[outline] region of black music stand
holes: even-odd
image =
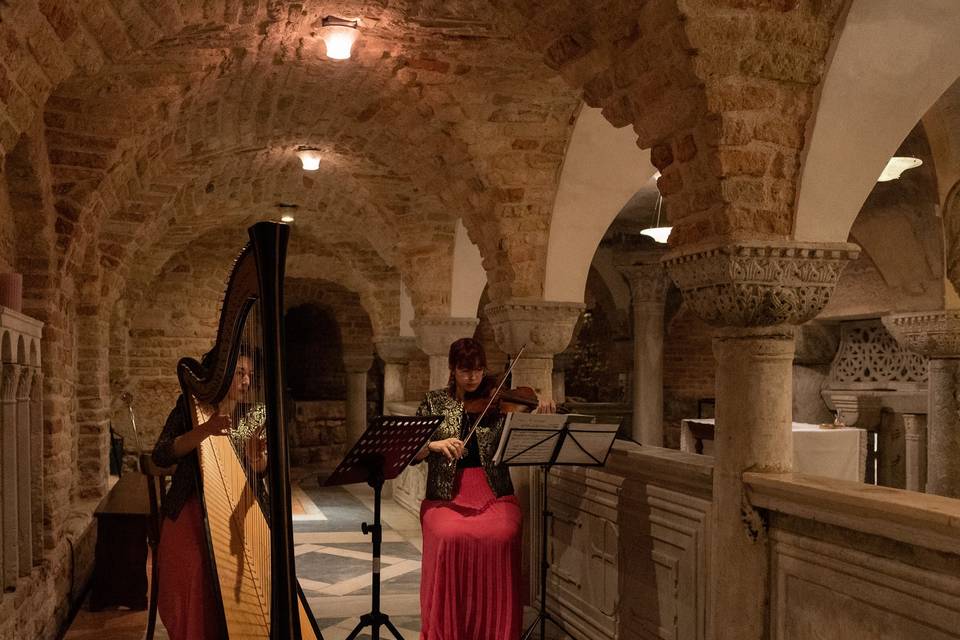
[[[380,571],[382,538],[381,515],[381,495],[384,482],[397,476],[423,447],[443,420],[443,416],[412,417],[396,416],[381,416],[374,419],[323,485],[332,486],[365,482],[374,489],[374,521],[372,525],[363,522],[361,528],[364,535],[371,534],[373,547],[372,570],[372,604],[370,613],[362,615],[359,622],[346,640],[353,640],[365,626],[370,626],[372,640],[380,640],[380,626],[386,626],[397,640],[404,640],[387,615],[380,611]]]
[[[550,565],[547,559],[547,548],[549,519],[553,514],[548,509],[548,486],[550,469],[555,465],[600,466],[604,465],[614,442],[619,424],[592,424],[573,420],[581,420],[584,416],[566,416],[513,413],[509,415],[495,459],[508,466],[540,466],[543,472],[541,529],[540,588],[540,603],[537,617],[523,633],[522,640],[529,640],[539,623],[540,639],[544,640],[547,621],[552,622],[565,636],[572,637],[562,624],[547,611],[547,578]]]

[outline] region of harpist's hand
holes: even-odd
[[[430,442],[428,446],[429,451],[443,455],[449,460],[454,460],[462,457],[464,449],[464,445],[462,441],[456,438],[447,439]]]
[[[212,435],[226,435],[232,430],[232,421],[230,417],[218,414],[215,414],[207,421],[199,425],[196,430],[200,432],[201,440]]]

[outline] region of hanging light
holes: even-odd
[[[296,155],[300,158],[303,170],[308,171],[318,171],[321,158],[320,151],[314,148],[302,147],[296,151]]]
[[[885,182],[894,180],[900,178],[902,173],[909,169],[915,168],[922,165],[922,160],[914,157],[899,157],[895,156],[890,159],[878,179],[877,182]]]
[[[294,222],[295,218],[291,215],[285,215],[281,216],[281,222],[286,223],[290,223]]]
[[[320,34],[326,45],[326,54],[328,58],[336,60],[345,60],[351,57],[352,48],[359,34],[358,28],[360,20],[349,20],[333,16],[327,16],[322,19]]]
[[[643,229],[640,233],[651,238],[658,243],[667,243],[672,230],[672,226],[661,226],[662,200],[662,196],[658,191],[658,195],[655,210],[655,220],[653,226]],[[655,177],[659,178],[659,171]]]

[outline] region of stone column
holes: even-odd
[[[903,414],[905,461],[904,465],[905,487],[908,490],[921,492],[925,490],[926,478],[927,416],[920,414]]]
[[[367,373],[373,361],[373,354],[365,353],[348,354],[343,357],[346,374],[346,424],[348,445],[355,443],[366,429],[367,425]]]
[[[658,263],[620,267],[620,271],[626,276],[630,284],[632,303],[634,348],[632,386],[632,438],[640,443],[659,447],[663,446],[663,368],[664,308],[668,282],[663,265]]]
[[[411,325],[416,335],[417,343],[421,350],[428,355],[430,366],[430,389],[436,389],[446,387],[449,381],[449,368],[448,359],[450,346],[455,340],[465,337],[473,337],[478,322],[478,318],[457,318],[437,316],[428,316],[421,319],[414,320]]]
[[[857,256],[858,248],[848,244],[823,245],[757,243],[711,246],[672,253],[663,261],[691,309],[707,322],[723,329],[713,342],[716,359],[716,442],[711,518],[708,626],[715,637],[760,640],[765,637],[769,588],[769,554],[763,517],[746,501],[742,475],[744,471],[790,472],[792,461],[791,411],[792,393],[793,327],[814,317],[825,306],[847,261]]]
[[[17,395],[21,374],[21,364],[3,363],[0,373],[0,430],[0,556],[2,560],[0,564],[0,586],[4,589],[14,589],[19,575],[18,522],[17,459]]]
[[[889,315],[882,322],[902,346],[929,359],[927,434],[927,493],[960,498],[960,403],[957,398],[960,391],[960,310],[943,310]]]
[[[523,345],[527,346],[513,369],[512,386],[532,386],[541,398],[553,398],[553,357],[568,346],[578,319],[584,308],[584,304],[515,299],[500,303],[490,303],[485,309],[494,331],[497,344],[507,353],[515,356]],[[541,526],[540,515],[542,498],[539,467],[522,470],[513,469],[512,477],[524,517],[522,571],[524,584],[528,585],[532,601],[539,597],[539,583],[535,561],[539,558]]]
[[[36,367],[23,366],[17,392],[17,455],[18,533],[19,561],[19,573],[21,577],[29,575],[33,567],[32,546],[32,512],[31,487],[32,479],[31,456],[31,431],[30,403],[31,389]]]
[[[406,398],[406,379],[409,362],[419,350],[416,343],[416,338],[412,336],[382,336],[373,338],[377,353],[384,362],[384,402],[403,402]]]

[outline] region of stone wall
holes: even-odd
[[[294,432],[291,436],[291,458],[293,466],[308,466],[326,471],[332,471],[342,458],[351,443],[347,443],[346,412],[346,403],[342,401],[310,401],[296,400],[296,420]]]

